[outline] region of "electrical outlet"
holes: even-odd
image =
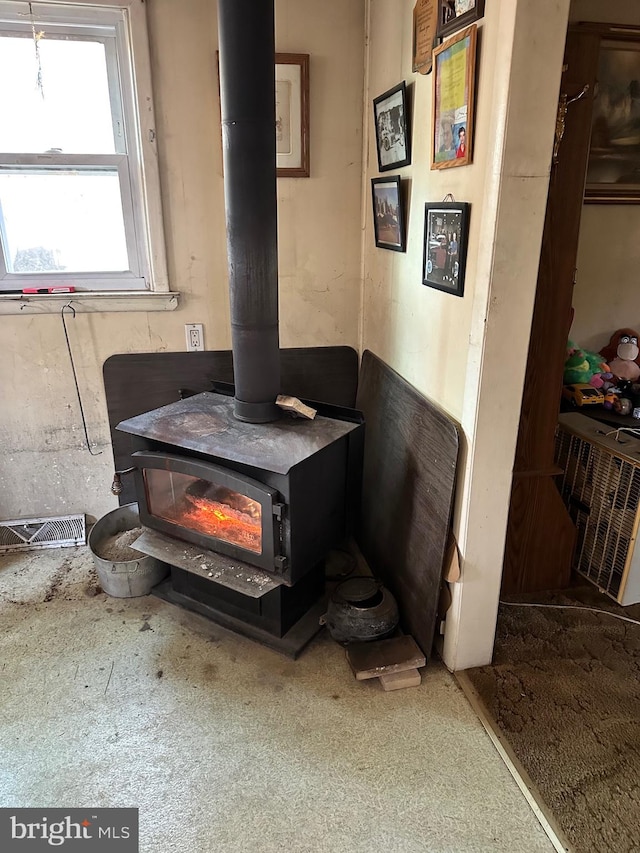
[[[185,324],[186,346],[187,351],[204,351],[203,324]]]

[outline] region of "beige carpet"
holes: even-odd
[[[554,853],[548,840],[451,674],[433,660],[424,670],[421,686],[387,693],[376,680],[356,681],[341,648],[324,631],[295,662],[152,596],[129,599],[111,599],[99,590],[88,548],[62,549],[0,557],[0,807],[139,807],[141,853]]]
[[[601,615],[577,611],[501,606],[493,665],[468,671],[468,675],[486,708],[529,775],[575,851],[579,853],[629,853],[640,850],[640,627]],[[573,588],[566,594],[527,596],[517,600],[589,605],[609,610],[640,620],[640,606],[622,608],[590,586]]]

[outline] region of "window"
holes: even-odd
[[[76,291],[168,291],[165,266],[144,4],[142,0],[104,0],[98,5],[6,1],[0,3],[0,257],[0,291],[22,292],[26,288],[48,288],[72,284]]]

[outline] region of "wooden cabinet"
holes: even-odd
[[[502,592],[523,592],[566,587],[569,581],[576,529],[561,500],[555,480],[559,472],[554,466],[554,438],[559,412],[566,347],[571,321],[572,296],[589,145],[594,86],[601,34],[581,27],[568,31],[560,94],[571,98],[588,85],[587,95],[567,107],[564,133],[558,149],[558,162],[552,165],[527,366],[514,468],[503,572]]]

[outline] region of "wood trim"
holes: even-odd
[[[555,466],[545,470],[525,471],[514,472],[513,477],[514,479],[535,477],[553,477],[562,475],[565,472],[560,468]]]
[[[59,313],[63,306],[70,304],[78,313],[109,312],[137,312],[172,311],[178,307],[180,294],[176,292],[152,292],[148,291],[130,292],[78,292],[62,294],[39,295],[17,294],[0,294],[0,315],[19,315],[28,317],[37,314]]]
[[[576,528],[567,511],[554,480],[548,476],[527,476],[513,480],[508,521],[508,532],[505,549],[502,593],[517,593],[566,588],[569,584],[573,554],[576,540]]]
[[[629,38],[640,39],[640,26],[594,22],[581,22],[570,25],[568,32],[574,34],[589,33],[598,35],[601,39],[614,40],[628,40]]]
[[[544,801],[539,791],[518,759],[497,724],[488,712],[478,692],[465,671],[453,673],[455,678],[499,754],[544,830],[557,853],[578,853],[569,843],[552,813]]]
[[[515,460],[503,566],[502,592],[528,592],[569,586],[576,530],[555,483],[555,437],[560,406],[566,347],[570,329],[574,274],[590,141],[592,106],[600,40],[598,33],[584,29],[569,29],[567,37],[560,93],[571,97],[589,84],[589,95],[571,105],[559,151],[558,163],[552,165],[537,283]]]

